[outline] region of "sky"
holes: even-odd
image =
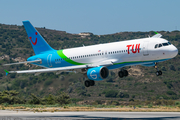
[[[90,32],[97,35],[111,34],[119,32],[126,32],[124,31],[133,32],[140,31],[144,32],[149,31],[167,31],[180,30],[180,0],[0,0],[0,23],[3,24],[22,25],[22,21],[28,20],[32,23],[34,27],[45,27],[49,29],[64,31],[75,34],[82,32]]]

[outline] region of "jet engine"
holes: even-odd
[[[87,73],[87,77],[91,80],[99,81],[104,79],[108,77],[109,73],[109,70],[105,67],[101,66],[97,67],[96,67],[88,69]]]

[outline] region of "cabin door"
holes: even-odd
[[[149,41],[144,41],[143,46],[143,54],[144,56],[148,56],[149,55],[148,48]]]
[[[49,67],[52,67],[51,58],[52,58],[52,54],[49,54],[47,58],[47,62]]]

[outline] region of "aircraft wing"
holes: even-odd
[[[65,67],[53,68],[41,69],[27,70],[15,71],[11,71],[3,70],[6,72],[6,76],[8,73],[30,73],[43,72],[52,72],[56,71],[65,70],[78,69],[87,68],[87,65],[80,65],[76,66],[71,66]]]
[[[6,75],[10,73],[30,73],[45,72],[52,72],[56,71],[71,70],[76,69],[89,68],[101,66],[109,66],[114,65],[112,64],[118,60],[115,59],[110,60],[102,61],[100,62],[87,65],[70,66],[64,67],[53,68],[41,69],[26,70],[16,71],[10,71],[4,70],[6,73]],[[13,65],[11,64],[4,64],[7,65]],[[34,61],[32,62],[36,62],[38,61]]]
[[[114,63],[118,60],[116,59],[109,59],[111,60],[107,60],[95,63],[87,65],[89,66],[87,67],[92,67],[105,66],[110,66],[114,64],[112,63]]]

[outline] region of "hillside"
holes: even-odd
[[[171,100],[179,100],[180,98],[180,55],[178,55],[174,58],[165,62],[159,63],[158,66],[163,72],[163,75],[157,77],[155,74],[156,70],[152,67],[132,66],[126,68],[129,72],[130,76],[123,78],[119,78],[117,74],[119,69],[114,70],[110,71],[110,76],[106,79],[102,81],[98,81],[95,86],[87,88],[84,85],[84,80],[86,79],[82,74],[78,73],[52,72],[54,73],[28,74],[10,74],[6,77],[5,74],[4,69],[11,70],[18,70],[40,68],[33,65],[28,64],[24,65],[19,65],[7,67],[3,67],[2,64],[19,61],[24,61],[30,56],[34,55],[33,50],[29,41],[27,35],[23,26],[9,25],[0,24],[0,87],[0,91],[9,90],[15,90],[19,92],[21,97],[26,98],[32,93],[40,97],[50,95],[48,94],[58,95],[63,91],[70,95],[70,97],[74,102],[83,100],[88,103],[89,100],[93,101],[102,100],[111,100],[122,101],[137,100],[141,101],[148,100],[156,100],[160,99]],[[84,45],[90,45],[102,43],[107,43],[117,41],[127,40],[132,39],[142,38],[154,35],[154,31],[146,32],[122,32],[113,34],[105,35],[96,35],[90,34],[89,36],[85,36],[74,34],[67,33],[63,31],[50,30],[45,28],[37,28],[37,29],[50,45],[55,49],[60,49],[76,47]],[[180,50],[180,31],[174,31],[170,32],[166,31],[157,31],[163,35],[162,37],[168,40],[173,44]]]

